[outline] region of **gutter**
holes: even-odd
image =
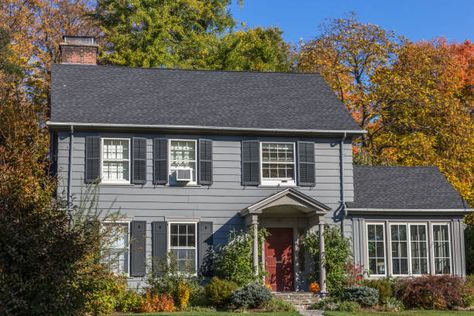
[[[210,126],[184,125],[156,125],[138,124],[92,123],[61,122],[47,121],[47,125],[50,127],[62,128],[69,127],[73,125],[77,128],[94,128],[117,129],[123,129],[127,128],[132,129],[155,129],[153,130],[187,131],[192,130],[206,132],[204,131],[213,132],[217,131],[221,132],[225,131],[236,132],[257,132],[280,133],[316,134],[343,134],[345,139],[347,134],[362,135],[368,132],[364,130],[336,130],[314,129],[285,129],[263,128],[228,127]]]
[[[68,170],[67,192],[67,209],[70,220],[71,219],[72,205],[71,207],[72,201],[72,192],[71,188],[72,184],[72,170],[73,150],[74,128],[74,127],[71,123],[70,127],[69,148]]]
[[[379,208],[346,208],[347,214],[360,214],[383,215],[390,214],[417,215],[423,214],[442,215],[465,215],[469,213],[474,211],[474,209],[401,209]]]
[[[340,146],[340,165],[341,163],[340,169],[341,177],[340,181],[340,185],[341,193],[340,192],[341,197],[340,204],[341,202],[341,207],[344,212],[344,216],[347,217],[347,213],[345,205],[345,189],[344,180],[345,176],[344,159],[344,143],[346,139],[348,133],[344,132],[342,139],[341,137]]]

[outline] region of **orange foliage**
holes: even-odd
[[[314,294],[319,292],[320,291],[320,287],[318,283],[316,282],[312,282],[309,286],[309,288],[310,292],[314,293]]]
[[[142,301],[140,308],[140,312],[148,313],[149,312],[172,312],[176,310],[173,298],[167,294],[153,294],[148,290],[145,295]]]

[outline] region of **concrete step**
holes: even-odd
[[[296,306],[307,306],[307,307],[312,305],[318,301],[318,297],[313,294],[314,293],[306,292],[278,292],[273,294],[275,295],[275,296],[283,300]]]

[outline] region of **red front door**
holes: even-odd
[[[294,281],[293,258],[293,228],[267,228],[269,235],[265,242],[265,265],[267,273],[266,279],[266,283],[271,285],[273,291],[294,291]]]

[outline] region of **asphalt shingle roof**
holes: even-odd
[[[351,208],[372,208],[395,209],[464,209],[469,207],[458,193],[451,185],[442,173],[435,167],[398,167],[376,166],[362,166],[354,165],[354,179],[355,201],[347,205]]]
[[[161,125],[271,129],[325,130],[344,130],[361,131],[344,106],[318,74],[243,72],[129,68],[130,67],[56,64],[52,69],[51,122],[58,122],[117,124]]]

